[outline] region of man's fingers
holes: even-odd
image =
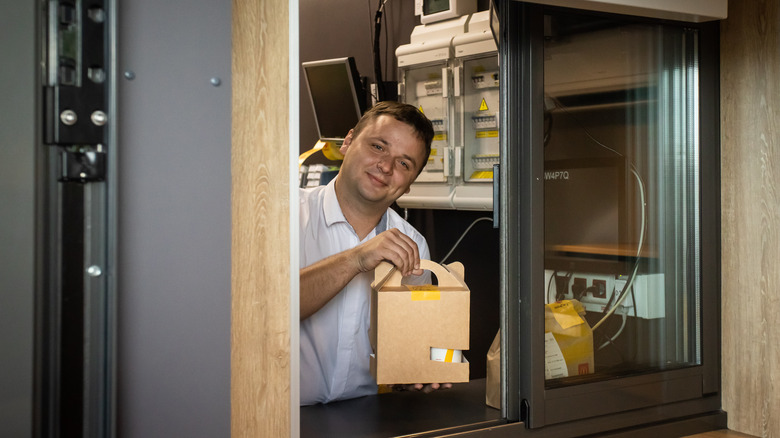
[[[425,272],[420,268],[419,250],[416,243],[410,238],[397,229],[393,228],[382,233],[360,246],[356,247],[357,265],[360,272],[366,272],[374,269],[381,261],[386,260],[394,265],[404,276],[415,275],[421,275]]]
[[[379,235],[380,240],[380,249],[385,259],[394,264],[404,276],[411,275],[415,270],[419,271],[419,255],[416,243],[411,239],[396,229],[391,229]]]
[[[452,388],[452,383],[434,383],[426,384],[418,383],[416,384],[401,385],[397,385],[393,388],[396,390],[404,391],[421,391],[424,393],[430,393],[437,390],[442,389],[448,389]]]

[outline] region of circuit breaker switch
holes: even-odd
[[[428,96],[433,95],[437,95],[442,94],[442,90],[443,88],[441,80],[432,80],[424,82],[424,86],[426,93],[424,94]]]
[[[472,120],[473,124],[475,130],[490,129],[496,129],[498,126],[497,117],[493,114],[488,115],[476,115],[472,116]]]

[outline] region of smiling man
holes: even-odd
[[[391,262],[405,275],[422,275],[418,261],[430,258],[429,249],[422,235],[389,207],[400,197],[407,192],[428,160],[433,134],[431,122],[413,106],[389,101],[379,103],[369,110],[347,135],[341,148],[344,159],[338,175],[329,185],[300,190],[300,363],[301,405],[307,405],[376,394],[377,386],[369,371],[369,356],[372,352],[368,336],[370,313],[370,285],[374,268],[383,260]]]

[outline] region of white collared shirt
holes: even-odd
[[[377,394],[377,385],[369,371],[369,357],[372,352],[369,340],[370,310],[370,285],[373,280],[373,271],[357,276],[321,309],[300,323],[300,405],[308,405]],[[378,226],[361,241],[350,224],[346,220],[339,205],[335,192],[335,179],[327,185],[300,191],[300,269],[330,256],[352,248],[374,237],[386,229],[397,228],[416,242],[421,259],[430,259],[429,249],[423,236],[393,210],[389,208]]]

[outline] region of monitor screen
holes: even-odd
[[[477,12],[477,0],[422,0],[421,8],[418,10],[421,17],[421,24],[427,24],[434,23],[439,21],[455,19],[461,17]]]
[[[423,0],[423,15],[429,15],[449,10],[450,8],[450,0]]]
[[[314,114],[320,139],[330,141],[342,141],[350,129],[356,125],[365,110],[365,99],[354,59],[351,57],[306,62],[302,63],[307,86],[313,107]]]

